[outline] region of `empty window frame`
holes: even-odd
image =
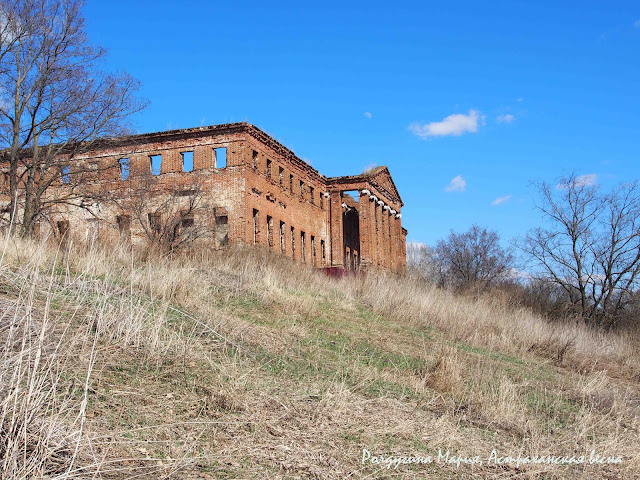
[[[322,210],[324,207],[324,196],[322,192],[320,192],[319,199],[319,206]]]
[[[279,174],[278,172],[279,183],[280,187],[284,187],[284,168],[282,167],[278,167]]]
[[[227,147],[221,147],[219,148],[214,148],[214,168],[226,168],[227,164]]]
[[[269,159],[267,159],[266,162],[266,176],[267,178],[271,178],[272,161]]]
[[[295,258],[295,231],[294,227],[292,227],[290,228],[291,240],[291,257],[294,258]]]
[[[273,237],[272,239],[273,233],[273,219],[271,216],[267,215],[267,243],[269,248],[273,247]]]
[[[70,222],[67,220],[62,220],[56,222],[58,237],[61,244],[65,245],[69,242],[70,228]]]
[[[301,179],[299,182],[299,186],[300,190],[299,192],[300,196],[304,198],[304,183]]]
[[[253,241],[254,245],[258,243],[259,227],[259,212],[257,209],[253,209]]]
[[[301,231],[301,257],[303,262],[306,262],[306,235],[304,231]]]
[[[118,228],[120,238],[125,241],[130,241],[131,235],[130,229],[131,227],[131,217],[128,215],[120,215],[116,217],[116,221]]]
[[[189,172],[193,171],[194,165],[194,152],[192,151],[184,151],[186,152],[181,152],[182,157],[183,169],[184,172]]]
[[[61,172],[61,180],[63,184],[69,184],[70,182],[70,166],[66,165],[68,166],[63,166]]]
[[[189,228],[194,226],[195,225],[195,221],[194,214],[192,213],[186,213],[182,212],[181,215],[180,224],[181,228]]]
[[[130,159],[128,158],[122,158],[118,160],[118,161],[120,172],[120,179],[124,181],[128,179],[129,178],[130,170]]]
[[[315,191],[314,187],[311,187],[310,185],[309,189],[310,199],[311,204],[315,204]]]
[[[149,156],[150,162],[150,170],[152,175],[160,175],[161,171],[162,158],[161,155],[151,155]]]
[[[228,234],[228,216],[226,207],[215,208],[215,243],[216,247],[222,247],[228,245],[229,241]]]
[[[290,174],[289,177],[289,189],[291,194],[293,194],[294,190],[293,186],[294,180],[293,182],[294,178],[293,174]]]
[[[279,228],[280,234],[280,251],[283,255],[285,252],[285,234],[286,230],[285,223],[286,222],[280,221],[280,230]]]
[[[62,238],[68,234],[70,228],[70,224],[68,220],[60,220],[62,221],[57,221],[57,232],[61,239]]]
[[[321,239],[320,243],[321,257],[321,265],[324,266],[325,266],[326,262],[325,257],[325,241]]]
[[[312,262],[312,266],[316,267],[316,240],[315,236],[312,235],[311,238],[311,248]]]
[[[148,213],[148,217],[149,227],[152,235],[156,236],[160,235],[162,229],[161,222],[162,218],[160,213]]]
[[[255,169],[259,168],[258,167],[258,152],[254,150],[252,152],[252,167]]]

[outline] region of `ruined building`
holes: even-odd
[[[256,127],[247,123],[234,123],[130,136],[101,142],[89,152],[75,158],[64,171],[56,188],[64,189],[74,175],[82,175],[81,183],[89,198],[97,198],[81,209],[62,205],[45,221],[39,223],[40,236],[47,229],[59,237],[116,236],[134,243],[142,243],[149,232],[159,231],[162,211],[159,207],[169,194],[183,202],[197,192],[206,208],[189,212],[176,228],[184,229],[205,224],[209,229],[207,242],[218,248],[237,243],[260,245],[291,258],[314,266],[347,269],[372,269],[403,273],[406,266],[405,240],[407,232],[401,225],[402,200],[386,167],[378,167],[359,175],[327,178],[296,156],[293,152]],[[132,204],[133,197],[145,200]]]

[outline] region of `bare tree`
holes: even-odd
[[[517,244],[530,260],[532,274],[538,279],[558,285],[575,312],[587,322],[607,327],[614,327],[617,318],[630,302],[637,288],[640,269],[640,187],[637,182],[620,185],[610,193],[602,194],[598,185],[573,174],[566,178],[561,178],[555,187],[544,182],[536,185],[542,200],[535,206],[542,214],[545,225],[531,231]]]
[[[149,247],[159,249],[165,253],[172,253],[193,245],[197,242],[205,240],[212,242],[212,238],[215,230],[212,217],[214,209],[210,204],[208,197],[199,183],[191,184],[187,186],[173,185],[166,187],[161,185],[153,178],[139,181],[136,190],[129,191],[125,197],[114,196],[111,200],[120,210],[132,216],[132,220],[143,232]]]
[[[513,257],[510,251],[500,246],[499,236],[496,232],[474,225],[465,233],[456,233],[452,231],[447,238],[438,242],[435,251],[434,259],[440,284],[446,284],[461,288],[475,287],[486,288],[493,285],[505,277],[511,269],[513,261]]]
[[[93,147],[101,138],[120,135],[126,132],[125,118],[145,105],[134,97],[139,84],[126,74],[105,74],[98,67],[106,52],[89,44],[81,11],[83,0],[0,0],[0,142],[4,147],[2,162],[8,166],[10,204],[7,209],[12,222],[20,224],[22,236],[31,235],[35,224],[53,205],[64,203],[81,206],[83,178],[91,167],[73,160]]]
[[[431,282],[437,282],[437,270],[434,261],[434,253],[433,249],[424,243],[412,242],[408,242],[406,246],[407,272],[408,275],[415,278],[419,278]]]

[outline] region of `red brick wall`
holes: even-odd
[[[363,269],[379,268],[404,273],[406,260],[405,249],[406,231],[402,229],[400,218],[390,214],[391,209],[400,212],[401,203],[388,192],[395,188],[391,179],[383,171],[370,181],[366,176],[339,177],[340,184],[320,174],[262,131],[248,124],[231,124],[134,136],[111,142],[75,160],[78,165],[98,165],[97,174],[86,173],[86,188],[111,193],[114,197],[125,199],[136,189],[144,187],[160,193],[149,193],[160,201],[162,193],[177,188],[189,189],[201,184],[211,208],[211,214],[196,220],[215,224],[214,208],[228,211],[229,243],[254,243],[254,210],[258,211],[258,244],[280,253],[280,221],[285,223],[284,255],[292,257],[291,226],[294,230],[295,252],[293,258],[301,261],[301,231],[306,233],[306,262],[313,262],[312,236],[316,246],[316,263],[320,265],[322,257],[321,244],[324,243],[327,266],[343,266],[344,254],[342,218],[344,201],[357,211],[359,216],[360,246],[358,254]],[[98,224],[87,212],[62,209],[57,213],[61,220],[70,219],[70,234],[85,238],[90,230],[118,232],[116,217],[128,214],[116,205],[105,202],[96,207],[99,212]],[[227,148],[226,167],[216,168],[215,148]],[[193,152],[193,172],[183,172],[183,152]],[[151,155],[162,155],[160,175],[151,175]],[[129,158],[129,178],[122,181],[118,160]],[[132,221],[131,233],[133,242],[141,242],[143,230]],[[272,220],[271,245],[267,245],[267,218]],[[347,190],[359,190],[359,197],[353,199],[340,193]],[[374,195],[390,208],[386,210],[369,196]],[[257,152],[256,167],[253,167],[254,152]],[[290,186],[289,177],[293,175],[293,192]],[[325,192],[330,192],[330,199],[324,196]],[[270,176],[266,171],[270,163]],[[352,183],[341,182],[348,178]]]
[[[272,244],[270,248],[280,253],[280,222],[285,222],[285,255],[292,258],[291,241],[291,227],[294,227],[295,243],[295,252],[293,258],[301,260],[301,232],[305,232],[306,242],[306,262],[312,262],[311,237],[316,239],[316,256],[320,257],[320,241],[324,240],[326,244],[330,242],[327,225],[327,201],[320,202],[320,197],[325,191],[325,185],[317,176],[294,164],[286,157],[255,139],[250,137],[247,141],[245,151],[246,176],[245,201],[245,238],[247,243],[253,243],[253,211],[258,210],[259,244],[267,248],[267,216],[273,220]],[[256,167],[252,167],[254,151],[258,153]],[[289,175],[293,175],[293,192],[290,190]],[[271,176],[267,176],[267,163],[269,159]],[[280,168],[284,169],[281,184],[279,174]],[[304,190],[300,192],[300,181],[304,182]],[[309,188],[313,186],[313,198]]]

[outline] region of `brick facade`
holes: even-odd
[[[236,123],[131,136],[105,141],[73,162],[86,166],[93,165],[97,173],[92,177],[86,173],[90,168],[82,168],[87,191],[109,192],[114,202],[102,201],[85,210],[62,207],[56,212],[57,222],[48,222],[54,234],[77,237],[96,235],[128,235],[133,243],[142,243],[145,228],[154,228],[155,219],[150,211],[147,225],[133,221],[124,201],[142,188],[151,205],[162,203],[163,193],[177,188],[189,192],[198,187],[207,199],[207,212],[190,221],[196,224],[203,222],[211,226],[210,240],[214,248],[236,243],[257,244],[299,261],[319,267],[337,267],[347,269],[380,269],[400,273],[406,270],[405,240],[407,232],[401,225],[402,202],[387,168],[378,167],[361,175],[342,177],[325,177],[299,158],[294,153],[254,126],[246,123]]]

